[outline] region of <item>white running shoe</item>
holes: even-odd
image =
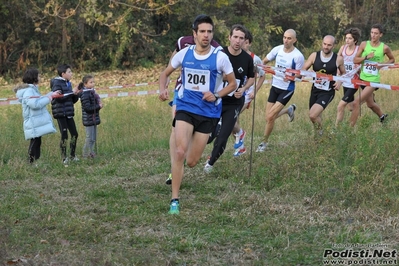
[[[72,162],[76,162],[80,161],[78,157],[76,156],[74,157],[72,157],[68,158],[68,157],[64,159],[63,160],[63,164],[66,165],[67,165]]]
[[[268,145],[268,143],[261,142],[258,146],[256,152],[264,152],[266,149]]]
[[[207,174],[211,173],[213,170],[213,166],[211,165],[207,162],[204,167],[204,172]]]
[[[288,108],[288,109],[289,122],[292,122],[294,120],[295,116],[296,105],[295,104],[291,104]]]

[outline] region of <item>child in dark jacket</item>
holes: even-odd
[[[90,75],[86,75],[78,85],[78,89],[80,93],[80,96],[82,108],[82,122],[85,127],[86,131],[86,136],[85,143],[83,149],[83,158],[95,157],[94,147],[96,142],[97,134],[97,125],[99,125],[101,121],[100,120],[99,112],[103,105],[99,96],[94,89],[95,84],[94,77]]]
[[[70,81],[72,77],[71,67],[65,64],[58,66],[57,71],[60,76],[51,80],[50,85],[52,91],[61,91],[59,92],[65,96],[61,98],[56,98],[52,100],[52,111],[53,117],[57,120],[61,134],[61,139],[60,144],[61,152],[63,163],[67,165],[71,161],[77,161],[79,160],[75,155],[76,146],[78,135],[74,118],[74,104],[79,100],[78,91],[77,89],[73,90],[72,86]],[[66,149],[67,149],[68,129],[71,136],[70,145],[70,156],[68,159]]]

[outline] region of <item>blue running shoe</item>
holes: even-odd
[[[172,199],[170,203],[170,209],[168,213],[171,214],[179,214],[179,201],[176,199]]]
[[[242,148],[240,148],[236,149],[233,155],[234,157],[238,157],[246,153],[246,148],[244,147]]]
[[[240,133],[235,134],[236,140],[234,145],[234,149],[238,149],[239,148],[243,145],[246,134],[246,133],[243,129],[241,134],[238,134]]]

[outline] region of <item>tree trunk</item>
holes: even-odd
[[[64,19],[62,19],[62,45],[61,43],[62,47],[62,56],[65,60],[67,57],[67,37],[66,20]]]

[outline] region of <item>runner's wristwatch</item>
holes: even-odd
[[[216,101],[221,98],[219,94],[218,93],[214,93],[214,97],[216,98],[215,101]]]

